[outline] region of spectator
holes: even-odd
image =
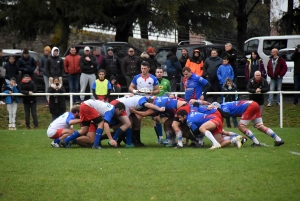
[[[237,79],[236,64],[236,51],[232,49],[232,44],[230,43],[226,43],[225,46],[225,51],[223,52],[222,53],[221,57],[223,58],[224,56],[228,56],[229,62],[229,63],[233,69],[235,77],[234,80],[235,85],[237,83]]]
[[[79,92],[79,88],[80,72],[81,72],[80,67],[80,59],[81,57],[77,54],[76,49],[73,45],[70,49],[70,54],[65,57],[64,64],[64,70],[68,77],[69,91],[71,93],[77,93]],[[79,96],[73,96],[73,102],[76,102],[78,105],[80,101]]]
[[[101,68],[98,72],[99,79],[95,80],[92,86],[92,90],[94,97],[96,100],[100,100],[106,102],[110,101],[108,99],[110,94],[112,90],[112,87],[110,83],[106,78],[105,80],[105,71],[102,69]]]
[[[88,84],[89,84],[90,88],[90,92],[92,93],[92,85],[96,79],[96,77],[95,75],[97,71],[97,62],[95,57],[91,55],[90,54],[90,49],[87,45],[84,49],[84,54],[80,59],[80,67],[81,71],[80,82],[80,93],[84,93]],[[85,97],[86,96],[82,95],[80,97],[82,103],[84,101]],[[93,96],[90,97],[93,98]]]
[[[114,55],[113,49],[112,47],[108,47],[107,50],[107,54],[104,58],[102,62],[101,69],[104,69],[106,73],[106,77],[104,78],[108,79],[113,75],[119,78],[121,74],[121,63],[119,58],[117,57],[119,56]]]
[[[193,57],[189,58],[186,63],[185,66],[190,68],[193,73],[199,76],[202,76],[203,74],[203,60],[201,56],[200,55],[200,50],[196,49],[195,49],[193,53]]]
[[[54,95],[50,96],[49,105],[50,112],[52,116],[52,121],[53,121],[61,115],[65,113],[66,111],[65,97],[63,96],[57,96]],[[48,89],[48,93],[65,93],[65,90],[63,86],[60,82],[58,77],[54,77],[53,80],[53,82]]]
[[[275,91],[275,85],[277,86],[277,90],[280,91],[281,91],[282,81],[284,75],[286,74],[287,70],[287,66],[285,60],[278,55],[278,49],[275,48],[271,50],[271,56],[268,62],[267,67],[267,73],[271,80],[270,81],[270,91]],[[273,94],[269,94],[268,103],[267,107],[271,107],[272,105],[273,98]],[[277,98],[277,103],[279,106],[280,102],[280,97],[278,93]]]
[[[53,47],[52,52],[51,50],[51,55],[48,59],[46,65],[46,70],[47,74],[49,77],[49,86],[53,83],[53,79],[54,77],[58,77],[61,85],[63,84],[62,77],[64,66],[62,58],[59,57],[59,50],[57,47]]]
[[[226,94],[226,92],[235,92],[237,91],[237,87],[236,86],[233,82],[232,78],[226,78],[226,80],[222,86],[222,92],[225,92],[223,97],[222,98],[222,103],[227,102],[237,101],[238,99],[238,95],[236,94]],[[238,126],[237,119],[236,117],[232,117],[232,120],[235,128],[239,127]],[[230,119],[230,117],[226,117],[226,123],[228,128],[231,128]]]
[[[120,84],[118,84],[118,81],[116,77],[112,75],[110,78],[110,83],[112,87],[112,93],[120,93],[122,89]],[[111,102],[111,101],[117,99],[115,98],[119,98],[119,96],[110,96],[110,100],[109,102]]]
[[[160,65],[157,61],[153,55],[155,55],[155,52],[150,54],[152,54],[152,57],[148,52],[153,50],[154,52],[154,49],[149,47],[147,52],[143,52],[140,57],[140,60],[138,66],[140,66],[143,61],[144,61],[148,62],[150,66],[150,70],[149,73],[153,75],[154,75],[157,68],[161,66]]]
[[[252,93],[254,93],[249,95],[249,100],[252,100],[258,103],[260,107],[260,111],[262,115],[262,111],[264,103],[264,94],[261,93],[265,93],[269,91],[269,85],[265,78],[263,78],[260,71],[256,71],[254,74],[254,78],[251,78],[248,83],[246,88],[248,92]]]
[[[133,48],[129,48],[127,53],[129,54],[127,56],[123,58],[121,67],[122,73],[122,74],[126,79],[127,87],[128,89],[134,76],[140,73],[140,62],[138,57],[134,55],[134,50]]]
[[[47,45],[44,49],[44,56],[41,58],[40,63],[40,67],[39,69],[41,73],[42,71],[45,87],[45,92],[47,92],[49,87],[49,79],[46,68],[47,61],[51,52],[51,48],[48,46]],[[49,96],[46,96],[47,103],[47,107],[49,104]]]
[[[294,62],[294,87],[295,91],[299,91],[300,89],[300,44],[298,44],[294,52],[291,57],[291,61],[292,59]],[[298,103],[299,98],[299,94],[294,94],[294,101],[293,103],[295,107]]]
[[[19,71],[15,61],[15,57],[14,56],[10,56],[9,58],[9,62],[7,62],[4,66],[5,75],[5,79],[9,80],[8,81],[8,83],[11,78],[16,78],[16,81],[19,75]]]
[[[99,47],[97,47],[93,49],[93,54],[96,58],[98,64],[97,69],[99,69],[102,64],[102,62],[104,58],[102,54],[101,53],[101,48]]]
[[[182,68],[184,68],[186,63],[189,58],[188,51],[186,48],[183,48],[181,51],[182,54],[179,60],[181,67]],[[183,92],[184,92],[184,88],[183,81],[184,77],[181,73],[180,87],[180,91]]]
[[[5,101],[7,105],[8,114],[9,118],[9,126],[8,124],[9,130],[16,130],[16,114],[18,103],[18,97],[16,96],[6,96],[5,99]],[[16,85],[16,80],[13,76],[10,80],[9,84],[5,87],[3,93],[10,94],[14,93],[18,93],[17,84]]]
[[[229,79],[232,80],[234,79],[234,73],[232,68],[230,64],[229,65],[229,60],[227,56],[226,55],[223,59],[223,64],[219,66],[219,67],[217,71],[217,75],[219,82],[220,88],[221,90],[223,86],[226,81],[227,78],[231,78]]]
[[[211,85],[210,91],[214,92],[218,92],[219,90],[219,81],[217,75],[217,71],[219,67],[222,63],[222,59],[218,56],[218,54],[217,50],[213,49],[211,52],[211,56],[206,59],[204,63],[203,74],[203,76]],[[218,98],[218,95],[213,95],[213,102],[216,102]],[[205,100],[207,100],[207,96],[205,96]]]
[[[3,52],[1,48],[0,50],[0,94],[2,91],[2,87],[5,83],[5,72],[4,68],[5,62],[3,59],[2,54]],[[5,104],[2,100],[2,96],[0,96],[0,105]]]
[[[18,61],[17,64],[19,71],[21,71],[21,77],[23,78],[25,74],[29,75],[33,81],[34,79],[34,71],[36,68],[36,62],[29,54],[29,52],[27,48],[24,48],[23,53],[21,57]]]
[[[182,73],[182,69],[178,59],[176,55],[177,51],[177,47],[176,46],[172,46],[169,53],[167,54],[166,65],[167,69],[168,79],[170,82],[171,88],[171,92],[176,92],[177,85],[177,81],[176,77]]]
[[[37,105],[36,100],[36,96],[32,96],[32,94],[37,92],[36,86],[34,82],[32,81],[31,77],[27,74],[26,73],[23,77],[23,78],[19,85],[19,89],[20,93],[24,94],[26,96],[23,96],[23,103],[25,114],[25,121],[26,127],[27,129],[31,129],[30,124],[30,111],[32,116],[35,130],[36,129],[38,129],[38,120],[36,112]]]
[[[247,62],[245,66],[245,78],[247,83],[251,78],[255,77],[254,76],[254,74],[256,71],[260,71],[262,75],[262,77],[266,79],[267,74],[262,60],[259,55],[257,51],[256,50],[251,53],[251,56],[248,60],[247,58]]]

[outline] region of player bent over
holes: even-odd
[[[242,101],[225,102],[220,105],[220,104],[216,102],[212,103],[212,107],[220,108],[221,112],[224,117],[241,117],[238,127],[241,132],[243,133],[253,141],[253,144],[250,146],[261,146],[261,145],[250,129],[247,128],[247,125],[252,121],[253,124],[255,128],[271,137],[275,140],[274,146],[280,146],[284,144],[284,142],[272,129],[267,127],[263,125],[263,122],[260,111],[260,108],[257,102],[253,101],[242,100]]]
[[[74,129],[70,127],[72,125],[80,123],[79,114],[79,105],[76,105],[72,107],[70,112],[66,112],[54,120],[49,126],[47,130],[47,134],[49,138],[54,139],[54,140],[51,144],[52,147],[59,147],[59,145],[60,141],[64,139],[68,136],[72,134],[74,131]]]
[[[123,103],[119,103],[114,106],[108,103],[103,102],[99,100],[90,99],[80,104],[80,118],[81,126],[80,130],[76,131],[71,135],[61,142],[62,147],[68,147],[68,144],[80,136],[87,134],[91,122],[98,124],[95,137],[94,144],[92,148],[100,149],[99,144],[103,130],[105,131],[109,139],[112,146],[117,146],[116,142],[112,137],[110,131],[109,123],[114,116],[118,117],[125,109],[125,105]],[[85,143],[90,143],[89,141]]]

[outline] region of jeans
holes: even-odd
[[[79,85],[80,75],[78,74],[69,74],[68,76],[69,90],[70,94],[71,92],[75,93],[78,93],[79,91]],[[73,102],[75,102],[79,101],[79,96],[73,96]]]
[[[282,79],[284,78],[277,78],[275,79],[271,78],[270,85],[270,91],[275,91],[275,86],[277,86],[277,91],[281,91],[282,83]],[[272,103],[273,99],[273,95],[275,94],[269,94],[268,103]],[[276,102],[279,103],[280,103],[280,96],[281,95],[277,94]]]
[[[24,102],[23,106],[24,104],[25,118],[25,123],[27,128],[30,128],[30,110],[32,115],[34,126],[34,127],[38,127],[38,121],[36,112],[37,104],[38,103],[31,103],[25,104]]]
[[[300,75],[294,75],[294,90],[296,91],[300,91]],[[294,104],[298,104],[299,96],[299,94],[294,94]]]
[[[12,128],[16,127],[16,113],[18,105],[16,102],[14,102],[10,104],[7,104],[7,108],[9,115],[9,127],[14,127]]]
[[[49,80],[48,76],[44,75],[43,76],[43,77],[45,85],[45,93],[49,92],[48,91],[49,85]],[[49,101],[49,96],[46,96],[47,101]]]

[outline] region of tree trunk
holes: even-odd
[[[184,30],[182,29],[178,29],[178,42],[185,41],[186,41],[190,40],[189,35],[189,30],[188,29]]]
[[[117,26],[116,28],[116,32],[115,41],[128,42],[128,37],[129,39],[130,34],[132,34],[132,24],[128,25],[129,24],[122,26]]]
[[[148,30],[148,23],[143,22],[139,22],[140,30],[141,34],[141,38],[145,39],[149,39]]]
[[[288,10],[286,16],[286,29],[285,34],[290,35],[292,35],[293,31],[293,0],[288,0]]]
[[[246,11],[246,8],[247,0],[238,0],[239,5],[239,9],[236,15],[237,25],[237,49],[243,52],[243,49],[244,43],[247,38],[247,25],[248,19]]]

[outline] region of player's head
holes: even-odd
[[[78,118],[80,114],[80,105],[74,105],[71,109],[71,112],[76,116],[74,117]]]
[[[103,81],[105,78],[105,70],[101,69],[98,71],[99,80]]]
[[[149,74],[150,66],[150,65],[147,61],[143,61],[141,64],[141,72],[143,76],[145,76]]]
[[[222,106],[217,102],[213,102],[211,105],[216,108],[220,108]]]
[[[188,79],[192,76],[192,72],[190,68],[188,67],[184,67],[182,71],[182,72],[185,78],[186,77]]]
[[[116,116],[120,116],[122,112],[123,113],[125,111],[125,107],[124,103],[120,102],[119,102],[114,106],[115,108],[115,114]]]
[[[158,79],[162,79],[163,75],[163,69],[161,67],[157,67],[155,73],[156,78]]]
[[[186,110],[180,110],[177,112],[177,116],[180,122],[184,123],[186,121],[188,113]]]

